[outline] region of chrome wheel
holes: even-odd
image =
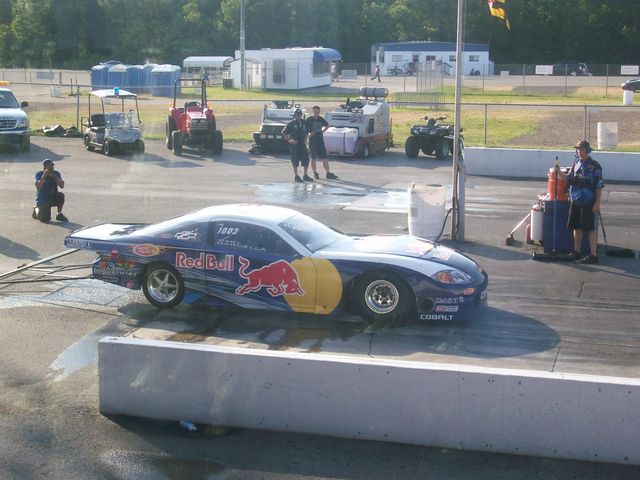
[[[395,309],[399,303],[399,293],[397,288],[392,282],[385,280],[376,280],[368,285],[365,291],[365,301],[367,306],[373,313],[381,315],[387,314]]]
[[[163,308],[168,308],[177,305],[182,299],[184,295],[184,284],[178,272],[168,265],[157,265],[150,268],[145,277],[143,284],[143,291],[148,301],[154,305]]]

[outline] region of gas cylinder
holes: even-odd
[[[557,175],[554,168],[550,168],[548,176],[548,188],[549,200],[567,200],[567,184],[565,180],[559,173]],[[557,192],[557,199],[556,196],[556,190]]]
[[[543,208],[540,204],[536,204],[532,207],[531,214],[531,221],[530,236],[532,241],[543,241],[543,229],[544,213]]]

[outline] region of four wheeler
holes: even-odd
[[[221,131],[216,129],[216,121],[213,111],[207,103],[206,82],[201,79],[201,94],[200,101],[188,100],[183,106],[177,107],[177,92],[181,83],[194,82],[194,79],[177,79],[174,83],[173,102],[170,106],[166,127],[166,147],[172,150],[175,155],[181,155],[184,147],[196,148],[201,147],[211,149],[214,154],[221,154],[223,147],[223,136]]]
[[[426,124],[414,125],[410,131],[411,135],[407,139],[405,143],[405,152],[408,158],[416,158],[420,150],[426,155],[435,155],[437,159],[444,159],[453,151],[454,131],[454,124],[442,123],[446,116],[434,117],[425,116]]]
[[[140,129],[141,124],[136,94],[117,88],[90,91],[88,105],[89,116],[81,119],[83,130],[82,135],[85,148],[89,151],[93,151],[97,148],[102,150],[108,156],[127,151],[137,153],[144,153],[145,148]],[[100,98],[101,108],[97,113],[91,111],[91,97]],[[105,112],[105,105],[108,107],[115,103],[120,105],[115,112]],[[125,103],[135,102],[135,111],[131,109],[125,111]]]

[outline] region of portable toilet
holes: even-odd
[[[152,77],[152,85],[151,92],[153,96],[168,97],[173,97],[173,92],[174,82],[181,77],[181,71],[179,66],[166,64],[164,65],[159,65],[153,68],[151,73]],[[178,84],[178,94],[181,92]]]
[[[103,63],[93,66],[91,69],[91,84],[92,90],[95,90],[107,88],[108,84],[108,74],[109,66]]]
[[[122,88],[127,89],[126,66],[122,64],[117,64],[109,67],[108,72],[107,86],[111,88],[112,87],[118,87]]]
[[[126,89],[134,93],[141,93],[143,86],[143,71],[141,65],[126,65],[126,85],[128,86]]]
[[[147,92],[151,92],[152,82],[152,72],[153,68],[157,67],[158,65],[154,63],[147,63],[142,66],[142,91]]]

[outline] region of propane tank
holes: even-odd
[[[548,178],[548,188],[549,200],[561,200],[566,201],[568,197],[567,196],[567,184],[564,178],[560,174],[555,172],[555,167],[551,167],[549,171]],[[557,199],[556,196],[556,190],[557,192]]]
[[[532,207],[531,214],[531,221],[530,236],[532,241],[539,241],[539,242],[543,240],[543,229],[544,213],[543,208],[540,204],[536,204]]]

